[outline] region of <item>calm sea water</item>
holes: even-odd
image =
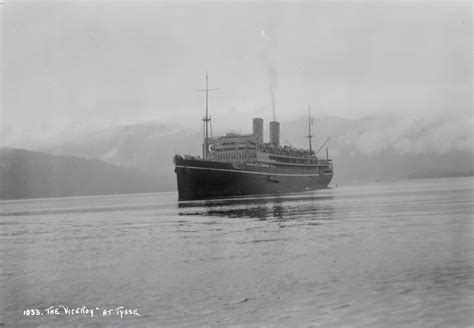
[[[303,327],[307,326],[394,327],[421,327],[472,326],[474,322],[473,228],[474,180],[469,178],[412,181],[336,187],[332,189],[275,197],[259,197],[178,203],[176,193],[167,193],[14,201],[1,202],[0,231],[0,281],[1,323],[8,327],[66,326],[95,327],[109,326],[138,327],[162,326],[191,327],[200,326]],[[65,314],[62,306],[70,308],[95,308],[94,318],[85,313]],[[138,312],[122,317],[114,309],[121,306]],[[26,315],[28,309],[40,311],[40,316]],[[52,311],[57,308],[59,314],[48,314],[47,307]]]

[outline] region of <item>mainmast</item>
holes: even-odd
[[[203,119],[203,120],[205,123],[205,130],[204,147],[204,151],[203,155],[204,159],[207,159],[209,150],[208,147],[208,137],[209,123],[210,119],[208,115],[208,90],[209,92],[208,85],[208,75],[206,71],[206,109],[205,116]]]
[[[311,126],[313,122],[312,121],[310,109],[310,105],[308,108],[308,134],[307,138],[309,139],[309,149],[311,156],[312,154],[312,141],[313,135],[311,133]]]

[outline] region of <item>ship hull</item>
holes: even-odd
[[[247,195],[278,194],[327,188],[332,178],[332,173],[321,173],[315,168],[268,167],[242,163],[240,164],[193,159],[175,158],[175,170],[177,177],[179,200],[192,200]]]

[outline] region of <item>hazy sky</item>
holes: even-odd
[[[472,2],[392,2],[382,1],[265,3],[261,2],[189,2],[123,1],[31,2],[5,1],[2,7],[2,108],[1,123],[3,143],[14,143],[23,137],[38,138],[59,132],[155,120],[175,123],[199,131],[204,110],[204,94],[193,91],[205,86],[205,71],[209,72],[210,86],[220,88],[210,94],[210,110],[215,127],[246,129],[254,115],[269,121],[272,117],[272,92],[274,96],[277,120],[286,120],[305,114],[309,104],[316,116],[358,117],[382,113],[435,116],[451,113],[472,119]]]

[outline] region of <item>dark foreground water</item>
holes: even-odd
[[[283,196],[177,203],[175,193],[14,201],[1,202],[0,231],[0,277],[1,327],[72,326],[86,327],[119,326],[151,327],[238,326],[302,327],[309,326],[437,327],[473,325],[474,292],[473,261],[473,178],[418,180],[394,183],[337,187],[333,189]],[[130,309],[131,314],[120,314],[122,309]],[[94,310],[94,316],[86,312],[83,307]],[[74,309],[75,313],[66,314],[65,308]]]

